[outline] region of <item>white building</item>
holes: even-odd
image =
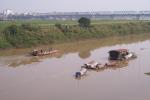
[[[3,11],[3,15],[7,16],[10,15],[14,15],[15,13],[14,14],[13,10],[8,9]]]

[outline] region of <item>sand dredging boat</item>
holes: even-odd
[[[85,75],[86,75],[87,71],[93,70],[98,71],[105,69],[107,69],[109,67],[118,67],[119,66],[119,62],[115,61],[111,62],[107,62],[103,64],[95,61],[90,61],[90,62],[83,65],[81,67],[80,71],[76,72],[75,75],[76,78],[79,78]]]
[[[85,76],[88,70],[96,70],[96,71],[109,68],[120,68],[128,65],[128,62],[129,60],[137,58],[137,55],[135,53],[131,52],[128,51],[130,50],[124,49],[119,49],[115,50],[111,50],[107,53],[109,53],[108,61],[104,63],[103,64],[95,61],[94,60],[89,62],[90,63],[87,63],[81,66],[81,67],[80,71],[76,72],[75,75],[76,78],[81,78],[79,77]]]

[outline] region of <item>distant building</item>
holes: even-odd
[[[4,16],[12,15],[16,14],[12,11],[14,10],[6,9],[8,10],[4,10],[3,13]]]

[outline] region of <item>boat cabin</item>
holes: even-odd
[[[118,49],[116,50],[111,50],[107,53],[109,53],[109,60],[122,60],[126,59],[126,57],[129,53],[130,52],[126,49]]]

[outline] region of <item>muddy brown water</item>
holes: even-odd
[[[81,41],[73,43],[61,44],[57,45],[53,45],[53,47],[61,50],[60,54],[43,57],[32,57],[27,55],[27,52],[31,51],[31,49],[13,50],[5,51],[1,51],[0,62],[0,100],[150,100],[150,76],[143,74],[150,71],[150,35],[140,35],[138,36],[129,36],[120,38],[116,37],[98,40],[93,40]],[[127,65],[119,68],[115,68],[105,69],[101,71],[88,71],[86,76],[78,80],[74,78],[75,72],[80,70],[81,65],[90,61],[93,60],[100,62],[106,62],[108,57],[108,51],[112,49],[117,49],[120,48],[126,48],[134,52],[138,55],[138,58],[133,60],[129,61]]]

